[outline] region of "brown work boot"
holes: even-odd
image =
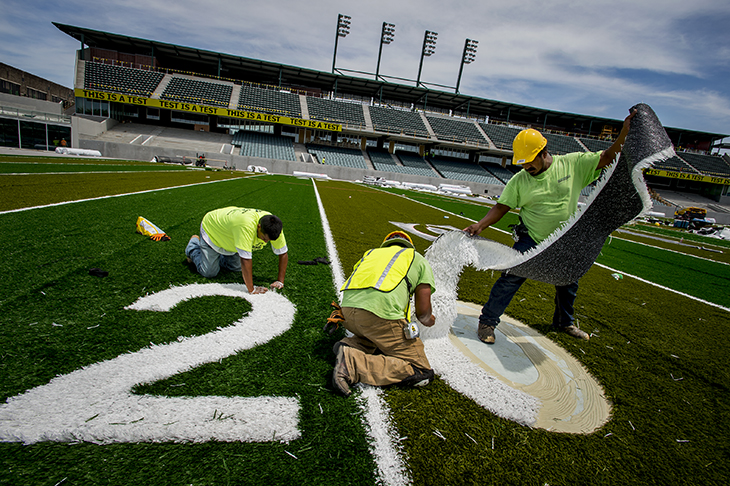
[[[556,328],[560,332],[564,332],[569,335],[578,339],[589,341],[590,337],[587,333],[578,328],[578,323],[562,328]]]
[[[349,374],[345,363],[344,350],[345,345],[338,341],[333,347],[333,351],[336,356],[336,361],[332,376],[332,386],[347,398],[352,393],[349,387],[350,381]]]
[[[487,344],[495,344],[495,336],[494,332],[496,326],[486,325],[480,323],[478,329],[478,336],[481,341]]]

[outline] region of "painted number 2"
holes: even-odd
[[[249,314],[232,325],[201,336],[179,339],[171,344],[155,345],[57,377],[48,383],[11,398],[0,407],[0,441],[31,443],[46,441],[70,442],[83,441],[103,444],[123,442],[203,442],[211,440],[257,442],[275,441],[288,442],[301,436],[298,426],[299,402],[296,398],[263,396],[257,397],[169,397],[131,394],[131,390],[136,384],[152,383],[263,344],[292,327],[295,306],[284,297],[273,292],[250,296],[242,284],[193,284],[168,289],[141,298],[125,309],[167,312],[182,301],[204,296],[226,296],[246,299],[253,305]]]

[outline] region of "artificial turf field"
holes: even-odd
[[[205,297],[182,304],[169,313],[142,313],[123,309],[142,296],[176,286],[207,282],[184,264],[183,248],[208,210],[229,205],[261,207],[283,218],[291,260],[282,294],[298,308],[290,330],[262,345],[158,382],[137,385],[135,393],[175,397],[275,395],[299,398],[301,438],[288,442],[120,443],[101,445],[85,442],[0,443],[0,484],[375,484],[377,468],[357,401],[335,395],[327,381],[334,361],[330,347],[339,336],[328,336],[320,330],[336,296],[329,265],[297,265],[327,253],[312,181],[282,176],[259,176],[204,184],[206,179],[167,185],[192,184],[181,187],[0,214],[3,238],[2,295],[0,302],[0,386],[3,401],[80,368],[149,346],[207,333],[229,325],[249,310],[248,304],[223,297]],[[611,258],[611,269],[595,265],[582,280],[575,308],[582,327],[595,335],[591,342],[578,342],[549,331],[553,293],[551,287],[531,281],[524,285],[506,312],[563,344],[599,380],[613,406],[612,420],[590,435],[566,435],[528,428],[497,417],[456,392],[440,380],[418,390],[388,388],[384,395],[412,484],[726,484],[730,478],[728,451],[730,401],[728,397],[728,273],[723,253],[707,252],[705,261],[646,247],[615,239],[598,259]],[[462,227],[482,216],[488,208],[451,199],[412,193],[410,198],[350,183],[316,181],[343,267],[347,272],[366,249],[377,245],[396,222]],[[89,185],[83,175],[21,176],[48,178],[40,185],[28,180],[11,184],[32,193],[10,200],[3,191],[3,206],[58,203],[54,179],[64,188],[77,186],[70,200],[96,196],[100,186],[109,187],[109,195],[133,191],[113,189],[114,183],[129,184],[117,175],[100,175]],[[465,269],[460,286],[460,299],[483,303],[496,276]],[[276,279],[276,260],[268,249],[254,255],[254,281],[262,286]],[[162,227],[173,240],[155,243],[133,232],[140,214]],[[716,307],[631,278],[612,278],[617,269],[715,303]],[[142,173],[137,185],[165,187],[165,179],[178,174]],[[508,235],[491,229],[482,235],[510,244]],[[215,282],[240,282],[240,275],[222,273]],[[102,268],[110,273],[105,279],[88,275],[89,268]],[[429,242],[414,237],[417,248],[424,252]],[[0,188],[12,176],[0,176]]]

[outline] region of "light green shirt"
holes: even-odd
[[[263,248],[267,243],[258,238],[257,228],[260,218],[271,213],[262,210],[236,207],[226,207],[209,212],[204,216],[201,226],[201,235],[212,248],[223,255],[233,255],[237,253],[242,258],[251,259],[253,251]],[[287,253],[287,246],[283,230],[279,237],[271,242],[273,252],[278,255]]]
[[[550,167],[540,175],[533,176],[523,169],[510,179],[499,199],[500,203],[513,208],[521,208],[520,217],[527,227],[530,237],[538,243],[544,240],[575,212],[581,190],[600,176],[600,172],[597,168],[600,158],[601,152],[577,153],[562,155],[553,155]]]
[[[405,318],[404,313],[409,302],[410,297],[405,279],[403,279],[393,291],[385,293],[371,288],[356,290],[347,290],[343,291],[342,307],[350,307],[364,309],[383,319],[396,320]],[[433,273],[431,266],[423,256],[416,252],[412,263],[407,273],[407,277],[411,284],[413,292],[418,285],[425,283],[431,285],[431,291],[435,292],[435,285]]]

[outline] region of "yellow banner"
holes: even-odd
[[[75,93],[76,97],[150,107],[227,117],[287,125],[305,128],[342,132],[342,126],[338,124],[294,118],[278,115],[268,114],[201,105],[184,102],[155,99],[143,97],[81,89],[76,88]]]
[[[662,177],[686,180],[711,183],[713,184],[730,185],[730,178],[726,178],[696,174],[677,172],[653,169],[644,169],[644,174]]]

